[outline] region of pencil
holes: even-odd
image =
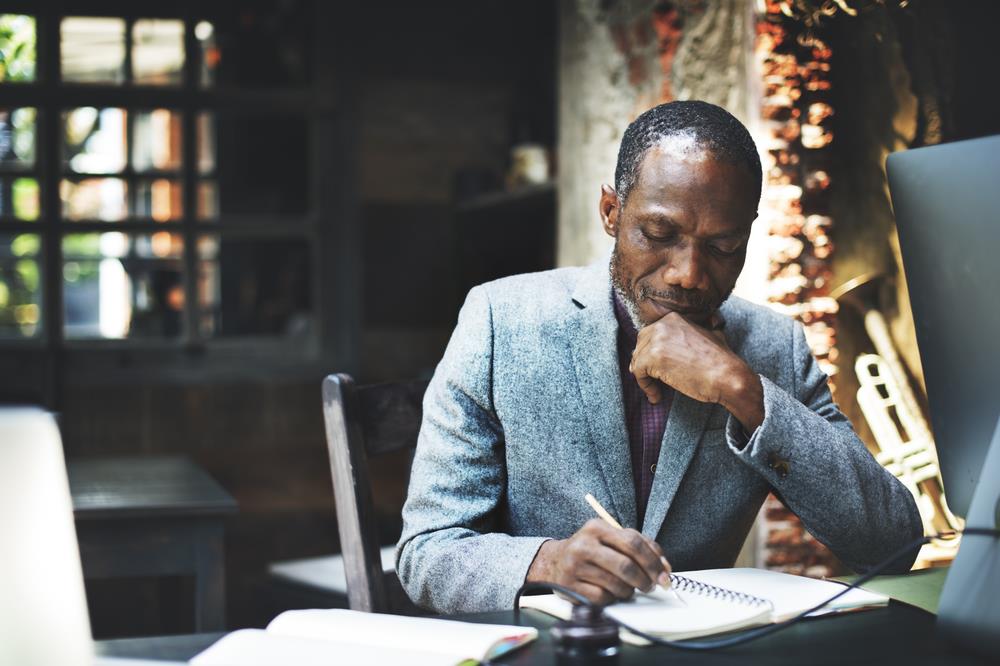
[[[624,529],[621,525],[600,503],[592,494],[588,493],[585,496],[585,500],[600,518],[616,529]],[[671,587],[661,585],[665,591],[671,593],[676,600],[683,604],[687,605]]]

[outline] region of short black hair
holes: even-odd
[[[674,101],[653,107],[640,115],[626,129],[620,145],[615,174],[615,188],[623,205],[628,195],[638,178],[639,166],[648,149],[665,138],[673,136],[690,136],[698,146],[708,150],[715,158],[745,166],[756,181],[759,199],[762,182],[762,170],[757,148],[747,128],[736,118],[722,107],[703,101]]]

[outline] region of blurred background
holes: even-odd
[[[990,0],[531,0],[322,2],[318,0],[9,2],[0,13],[0,403],[44,405],[58,414],[68,459],[185,457],[210,474],[240,507],[224,521],[227,626],[259,626],[283,609],[307,602],[281,589],[267,573],[267,563],[339,551],[319,388],[327,372],[349,372],[363,384],[431,375],[470,286],[505,275],[592,262],[610,249],[596,216],[600,183],[612,182],[618,143],[626,125],[649,106],[674,99],[703,99],[724,106],[751,128],[763,157],[766,187],[738,294],[799,318],[842,406],[869,447],[917,496],[927,525],[954,526],[937,477],[920,367],[883,168],[891,151],[999,133],[994,33],[1000,11]],[[150,580],[138,577],[87,581],[96,638],[192,631],[189,576]],[[749,538],[740,563],[818,576],[840,573],[843,567],[772,497]],[[384,544],[396,539],[408,464],[399,459],[371,468]],[[947,564],[954,548],[932,543],[917,566]]]

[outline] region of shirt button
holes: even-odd
[[[650,472],[655,475],[656,471],[656,467],[657,467],[656,463],[655,463],[650,466]]]

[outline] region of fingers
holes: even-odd
[[[595,603],[604,604],[631,598],[636,590],[651,591],[657,583],[669,585],[669,566],[660,547],[656,542],[633,529],[614,528],[601,519],[592,519],[568,540],[561,542],[558,582],[579,592]]]
[[[659,581],[665,570],[661,553],[650,546],[649,539],[634,529],[612,530],[601,536],[601,542],[613,549],[609,551],[599,551],[600,559],[596,560],[597,564],[636,588],[645,591],[651,590]]]
[[[658,380],[647,374],[644,367],[640,366],[638,370],[633,370],[633,373],[639,386],[651,404],[658,404],[662,397],[662,390],[661,385]]]
[[[646,344],[646,340],[640,338],[634,351],[629,366],[629,370],[635,377],[638,384],[651,404],[657,404],[662,398],[662,393],[663,387],[658,379],[649,374],[646,358],[644,351]]]
[[[669,587],[672,583],[670,576],[672,572],[672,568],[663,551],[659,544],[654,540],[644,537],[652,550],[657,554],[664,570],[658,575],[657,582],[662,587]]]
[[[581,594],[592,603],[601,606],[606,606],[614,603],[617,599],[609,592],[600,586],[590,583],[581,581],[571,587],[573,590]],[[574,605],[578,602],[571,600]]]
[[[635,587],[601,567],[594,564],[588,564],[581,567],[578,572],[579,580],[598,587],[609,594],[615,600],[628,600],[634,595]]]
[[[644,535],[643,536],[649,546],[659,558],[664,570],[668,575],[672,572],[672,568],[668,561],[662,548],[656,541]]]

